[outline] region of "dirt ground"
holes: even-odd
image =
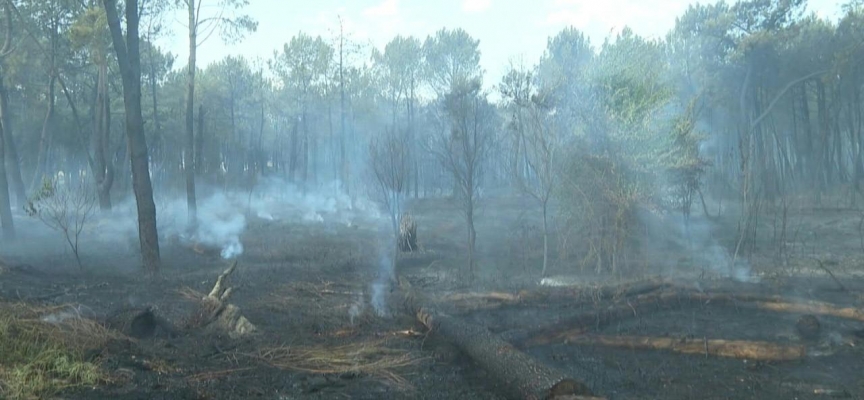
[[[240,341],[193,331],[174,337],[159,335],[116,349],[103,349],[98,363],[115,378],[102,386],[69,388],[54,396],[59,399],[490,399],[507,398],[488,377],[450,344],[425,330],[398,308],[397,292],[383,289],[389,307],[381,315],[370,304],[382,267],[382,224],[359,215],[350,221],[324,215],[323,221],[289,222],[274,214],[274,219],[251,216],[241,239],[245,248],[230,284],[236,289],[231,300],[260,331]],[[674,353],[558,343],[528,348],[528,353],[588,384],[598,394],[610,399],[864,399],[864,359],[856,333],[864,328],[864,322],[820,316],[824,334],[820,341],[807,344],[810,355],[797,361],[760,362]],[[195,295],[208,292],[227,263],[216,251],[197,249],[179,240],[162,243],[164,270],[158,282],[141,278],[135,248],[84,240],[81,247],[87,269],[79,271],[62,243],[45,231],[36,238],[51,248],[34,255],[23,246],[3,248],[3,267],[0,271],[0,301],[34,304],[82,304],[98,316],[126,307],[148,306],[180,327],[196,307]],[[525,198],[491,198],[478,219],[479,280],[468,288],[458,273],[464,262],[464,224],[457,209],[445,200],[423,200],[410,205],[418,223],[422,252],[399,259],[398,272],[426,293],[439,297],[458,292],[535,290],[539,281],[541,232],[537,214]],[[788,217],[783,254],[772,245],[774,220],[766,216],[760,223],[764,240],[746,260],[758,282],[728,284],[764,293],[831,302],[859,309],[864,302],[860,211],[828,208],[795,210]],[[594,333],[803,343],[793,328],[799,315],[690,302],[610,324]],[[549,304],[529,304],[484,311],[450,311],[506,337],[518,331],[551,324],[590,307],[603,308],[607,303],[566,301]],[[721,279],[698,255],[667,243],[645,259],[647,267],[626,277],[632,279],[663,276],[706,281]],[[588,286],[626,278],[598,276],[572,260],[559,260],[554,250],[551,274],[555,282]],[[717,221],[708,233],[726,249],[735,238],[731,221]],[[311,357],[336,358],[335,349],[345,349],[347,368],[308,365]],[[277,358],[274,354],[296,354],[295,359]]]

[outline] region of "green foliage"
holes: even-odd
[[[480,60],[479,41],[471,37],[465,30],[460,28],[449,30],[445,28],[438,31],[434,35],[427,38],[423,45],[423,52],[426,68],[425,72],[428,82],[436,93],[440,96],[450,92],[459,87],[482,79],[482,72],[479,64]]]

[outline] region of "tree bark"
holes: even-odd
[[[194,154],[194,163],[196,171],[195,172],[199,177],[203,176],[207,171],[204,154],[204,146],[205,124],[204,126],[205,112],[203,105],[199,104],[198,115],[198,131],[195,139]]]
[[[6,96],[6,91],[2,73],[0,73],[0,118],[0,153],[0,225],[2,225],[3,240],[11,240],[15,238],[15,233],[14,222],[11,210],[11,201],[7,171],[7,164],[16,161],[7,162],[7,158],[11,156],[7,143],[11,142],[11,138],[6,137],[11,134],[5,131],[9,125],[8,104],[5,100]]]
[[[157,274],[161,267],[155,206],[149,169],[148,156],[141,106],[141,77],[140,62],[138,0],[126,0],[126,14],[127,36],[125,42],[117,9],[117,0],[103,0],[114,47],[120,68],[122,79],[126,120],[127,145],[130,155],[133,189],[136,199],[138,218],[139,239],[144,267],[150,274]]]
[[[1,138],[3,142],[0,146],[0,150],[5,150],[5,152],[0,152],[0,162],[3,162],[6,170],[11,176],[12,185],[15,192],[18,207],[24,207],[27,203],[27,195],[22,176],[20,165],[20,160],[14,139],[10,113],[8,91],[5,85],[3,70],[4,65],[0,64],[0,127],[4,133]],[[13,52],[13,39],[12,8],[9,3],[4,3],[4,15],[6,20],[5,35],[2,47],[0,50],[0,61]]]
[[[52,124],[54,119],[55,105],[55,93],[56,75],[52,70],[49,80],[47,98],[48,104],[46,114],[44,119],[40,136],[36,167],[34,173],[33,177],[30,183],[30,191],[34,191],[40,186],[45,175],[48,171],[48,155],[51,136]]]
[[[194,100],[196,65],[197,41],[197,24],[195,0],[186,0],[188,7],[189,51],[186,106],[185,127],[185,144],[183,162],[185,175],[187,198],[188,220],[189,229],[194,229],[197,223],[197,208],[195,178],[194,139]]]
[[[346,97],[344,82],[344,35],[342,23],[340,19],[340,33],[339,56],[340,101],[340,144],[339,142],[341,177],[341,185],[346,194],[350,194],[349,175],[349,170],[346,152],[346,143],[347,139],[346,130],[346,111],[345,107]]]
[[[95,111],[93,140],[94,148],[94,177],[97,187],[97,192],[100,209],[106,211],[112,208],[110,193],[114,178],[113,164],[106,156],[106,151],[110,146],[110,101],[108,97],[107,82],[108,77],[107,68],[107,60],[99,66],[97,82],[97,93],[94,107]]]
[[[679,353],[763,361],[785,361],[798,360],[807,356],[806,347],[802,345],[786,345],[768,342],[737,340],[707,339],[691,339],[671,337],[621,336],[592,335],[577,334],[570,337],[563,338],[567,344],[594,346],[619,347],[632,349],[651,350],[665,350]]]
[[[447,315],[427,307],[419,293],[415,292],[407,280],[400,277],[399,284],[404,296],[404,304],[408,313],[415,317],[432,332],[441,336],[454,344],[489,374],[494,386],[504,389],[509,397],[515,399],[553,399],[568,396],[592,396],[590,389],[584,384],[568,377],[558,370],[541,363],[501,339],[484,328]]]
[[[0,159],[0,187],[0,226],[2,224],[3,240],[13,240],[15,236],[14,222],[11,210],[11,203],[7,175],[5,159],[6,158],[5,133],[2,124],[0,124]]]
[[[27,194],[23,180],[20,164],[20,158],[18,154],[17,147],[14,139],[11,118],[9,111],[8,94],[2,74],[0,74],[0,124],[2,124],[4,133],[5,157],[5,164],[10,182],[15,193],[16,203],[18,208],[24,207],[27,203]]]

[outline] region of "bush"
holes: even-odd
[[[95,191],[84,185],[78,185],[74,187],[59,184],[58,180],[45,179],[41,188],[31,198],[25,206],[25,211],[29,216],[37,218],[50,228],[62,234],[73,253],[79,268],[83,269],[79,251],[79,241],[81,233],[89,219],[95,211],[96,200],[94,195]]]

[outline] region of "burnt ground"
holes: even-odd
[[[274,212],[275,220],[250,216],[242,240],[245,248],[230,284],[236,289],[231,300],[261,332],[238,341],[190,329],[177,337],[159,336],[134,341],[127,347],[103,349],[99,362],[113,381],[93,388],[72,387],[54,397],[66,399],[112,398],[117,399],[504,399],[505,394],[456,349],[400,312],[394,293],[384,289],[390,306],[381,316],[371,305],[372,287],[383,269],[381,224],[357,214],[347,224],[345,218],[322,214],[323,221],[286,222],[287,216]],[[864,358],[853,332],[864,329],[864,323],[822,316],[823,336],[816,342],[805,342],[812,354],[800,361],[766,362],[562,343],[531,347],[528,353],[586,383],[598,394],[611,399],[787,399],[864,398]],[[80,246],[86,269],[80,272],[63,244],[47,232],[35,232],[27,240],[40,243],[40,252],[24,251],[36,245],[4,246],[0,285],[0,300],[42,304],[82,304],[98,318],[125,307],[148,306],[181,328],[196,308],[195,296],[209,291],[219,273],[229,265],[216,251],[169,239],[162,243],[163,273],[157,281],[141,278],[134,246],[87,238]],[[468,288],[457,271],[464,262],[464,226],[457,209],[444,200],[424,200],[411,205],[418,222],[422,252],[399,259],[399,272],[424,292],[439,297],[456,292],[535,290],[539,279],[541,231],[530,201],[511,197],[491,199],[478,220],[479,280]],[[725,283],[733,288],[861,307],[864,300],[860,211],[831,207],[792,210],[787,218],[788,234],[780,239],[772,233],[776,222],[768,216],[761,220],[762,238],[745,258],[759,282]],[[793,329],[800,315],[688,302],[600,327],[601,334],[772,341],[778,343],[805,343]],[[658,276],[691,279],[696,283],[716,281],[719,269],[705,265],[704,248],[687,249],[675,241],[657,244],[640,269],[613,277],[598,276],[575,261],[559,259],[557,250],[552,252],[551,281],[583,286]],[[591,307],[602,308],[606,303],[565,302],[529,304],[484,311],[452,311],[507,338],[514,332],[550,324]],[[266,350],[322,348],[322,356],[336,357],[325,350],[342,348],[375,348],[383,363],[381,368],[356,372],[313,370],[299,362],[273,362]],[[734,221],[712,223],[708,233],[722,247],[729,248],[734,241]],[[845,290],[824,272],[826,268],[838,278]],[[779,239],[785,251],[776,251]]]

